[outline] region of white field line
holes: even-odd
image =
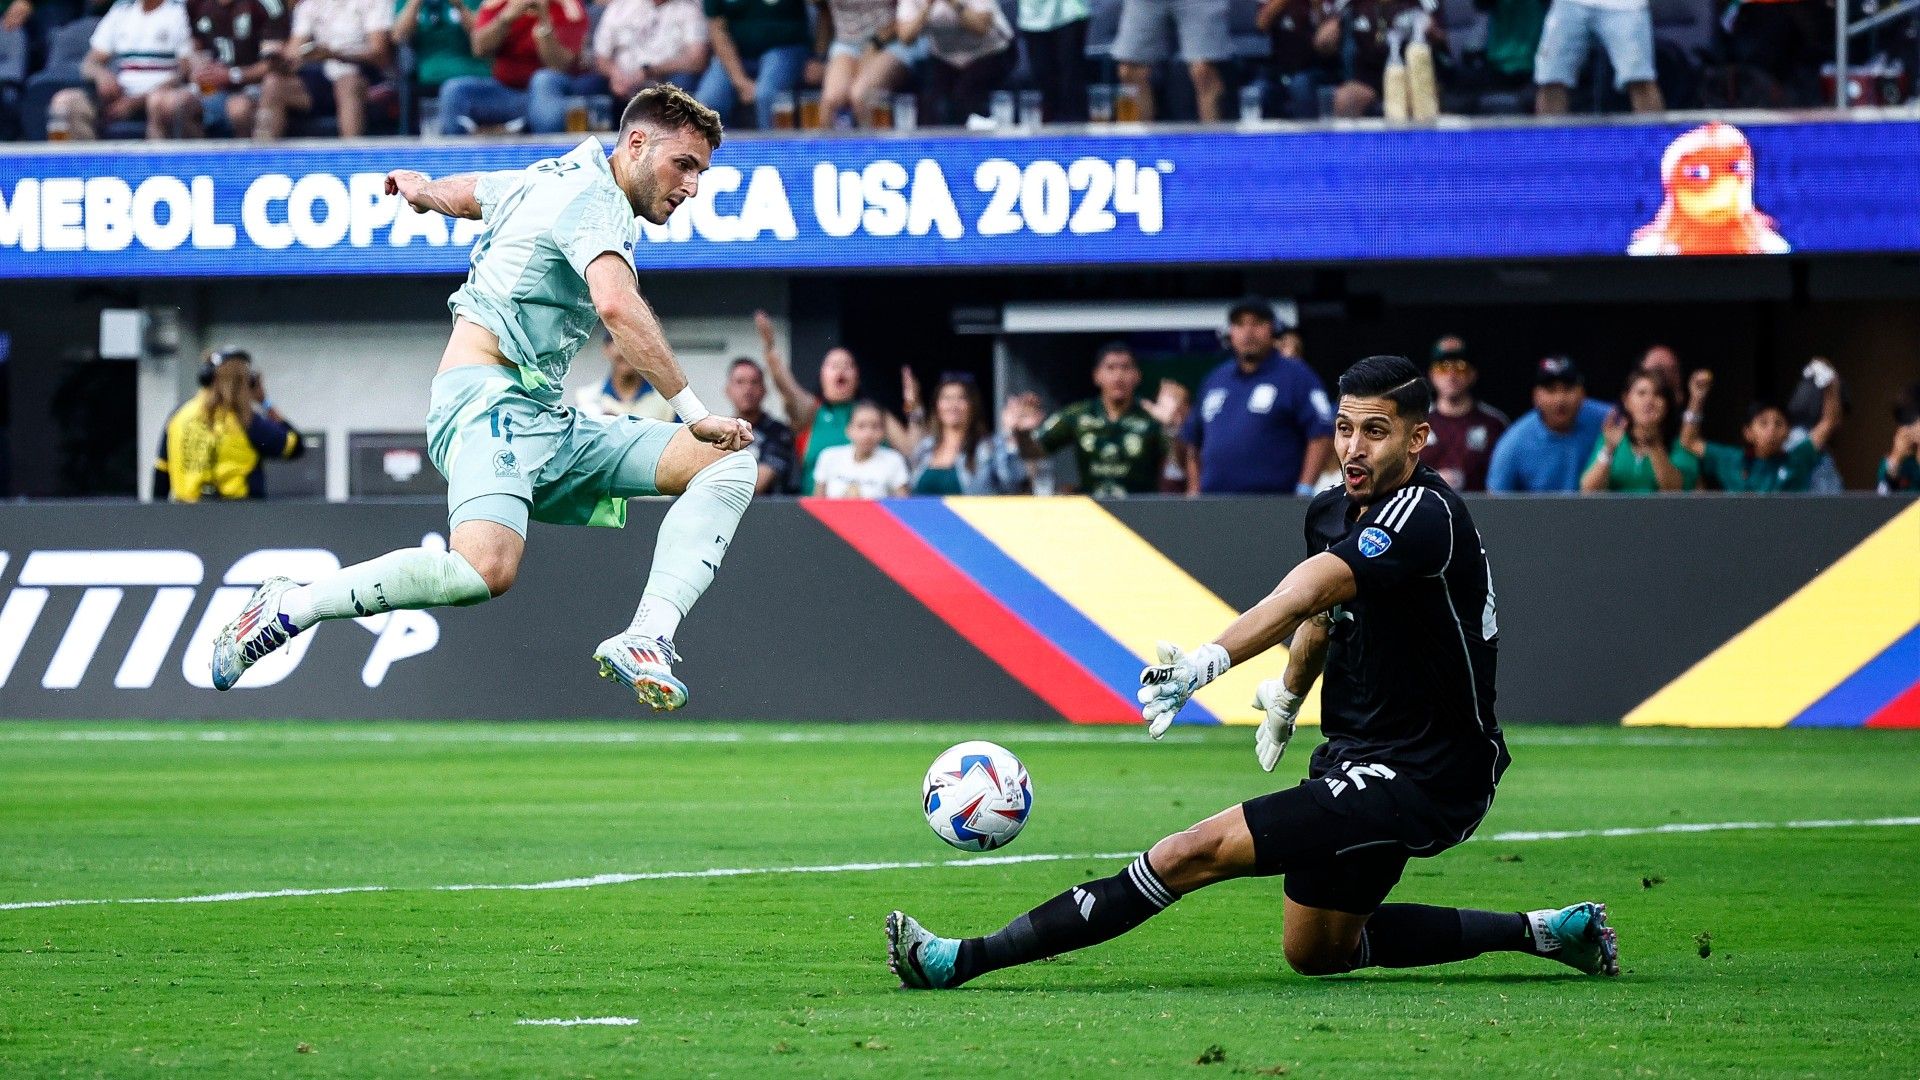
[[[37,900],[0,903],[0,911],[82,906],[216,903],[261,899],[394,892],[544,891],[588,888],[644,881],[740,877],[773,875],[857,873],[938,868],[963,868],[1066,861],[1131,859],[1139,852],[1105,852],[1099,853],[996,855],[946,860],[887,861],[775,867],[744,867],[604,874],[531,883],[412,886],[371,885],[227,892],[168,898],[105,898]],[[1920,816],[1855,819],[1818,819],[1772,822],[1671,823],[1657,826],[1547,831],[1512,831],[1474,837],[1475,841],[1511,843],[1590,838],[1609,838],[1744,831],[1920,826]]]
[[[341,730],[205,729],[176,730],[92,728],[37,729],[31,726],[0,730],[0,743],[350,743],[439,745],[480,744],[581,745],[744,744],[927,744],[941,741],[943,728],[892,729],[855,725],[803,731],[682,730],[540,731],[462,727],[448,730],[382,730],[372,727],[349,727]],[[1551,747],[1660,747],[1723,746],[1740,735],[1772,735],[1768,732],[1741,731],[1711,734],[1598,734],[1510,729],[1504,734],[1511,745]],[[1095,728],[1039,728],[1004,737],[1010,742],[1033,744],[1115,744],[1147,741],[1139,726]],[[1189,743],[1203,740],[1205,729],[1169,732],[1160,742]]]
[[[385,731],[362,727],[331,731],[304,729],[281,731],[267,729],[159,730],[94,729],[0,730],[0,742],[213,743],[522,744],[889,744],[934,744],[948,734],[940,729],[891,730],[851,726],[810,731],[756,732],[723,729],[708,731],[637,730],[548,732],[474,729]],[[1139,728],[1115,727],[1103,729],[1038,729],[1007,737],[1011,743],[1092,744],[1146,741]],[[1196,742],[1201,736],[1197,733],[1171,733],[1160,741]],[[956,725],[951,735],[957,739],[962,733]]]
[[[633,1026],[639,1024],[639,1019],[618,1016],[586,1018],[578,1017],[567,1019],[561,1018],[539,1019],[521,1019],[514,1021],[517,1026],[552,1026],[563,1027],[586,1026]]]

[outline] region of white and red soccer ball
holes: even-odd
[[[1011,752],[994,743],[978,740],[959,743],[939,755],[927,772],[923,787],[923,808],[929,825],[942,840],[959,849],[971,851],[990,851],[1010,843],[1024,827],[1032,804],[1031,785],[1026,768]]]

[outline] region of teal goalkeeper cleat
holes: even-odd
[[[893,911],[885,920],[889,966],[905,989],[946,989],[956,985],[954,970],[960,943],[956,940],[937,937],[903,912]]]
[[[1616,932],[1608,925],[1606,904],[1591,902],[1582,902],[1557,910],[1547,909],[1528,913],[1528,919],[1540,954],[1589,974],[1600,974],[1612,977],[1620,974]]]

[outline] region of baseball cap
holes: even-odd
[[[1464,344],[1444,348],[1437,342],[1430,352],[1430,364],[1436,365],[1449,362],[1455,362],[1471,364],[1469,351]]]
[[[1579,369],[1571,358],[1564,356],[1550,356],[1539,361],[1535,370],[1534,383],[1535,387],[1556,384],[1566,384],[1576,386],[1584,386],[1584,379]]]
[[[1232,323],[1244,314],[1253,314],[1272,325],[1278,323],[1273,306],[1266,298],[1256,295],[1248,295],[1234,303],[1228,312],[1228,322]]]

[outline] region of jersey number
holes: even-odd
[[[502,414],[498,409],[490,410],[488,414],[490,422],[491,433],[494,438],[501,439],[509,444],[513,441],[513,434],[511,430],[511,414]]]
[[[534,166],[534,170],[559,175],[580,169],[580,163],[576,161],[556,160],[542,162]]]

